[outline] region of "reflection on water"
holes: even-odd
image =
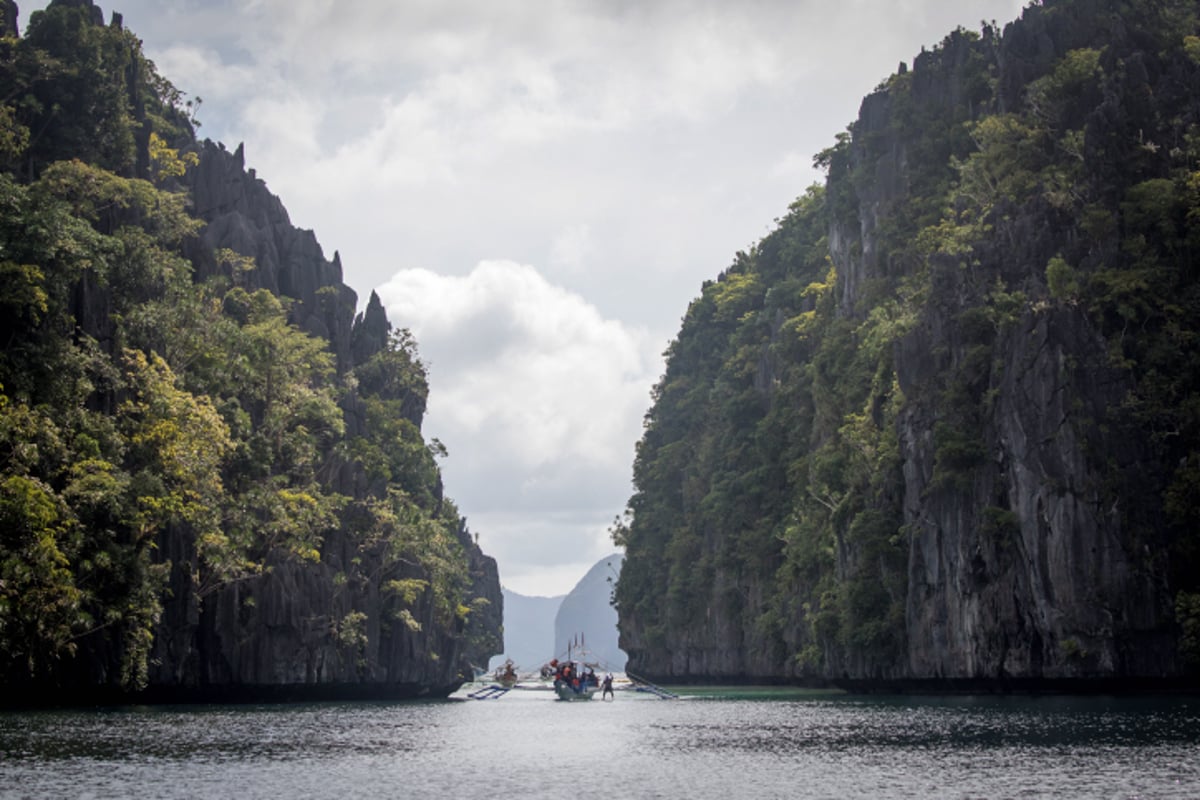
[[[419,797],[449,794],[455,797],[764,797],[1200,797],[1200,698],[869,698],[781,691],[711,690],[675,702],[624,692],[613,702],[559,703],[546,693],[513,691],[499,700],[380,704],[144,708],[0,714],[0,797]]]

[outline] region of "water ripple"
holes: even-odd
[[[796,798],[1001,797],[1200,798],[1200,707],[1193,698],[1116,699],[1110,698],[867,698],[824,696],[775,700],[731,696],[671,703],[624,693],[613,703],[557,703],[542,693],[511,693],[499,701],[118,709],[0,714],[0,797],[420,797],[450,793],[457,798],[493,797]]]

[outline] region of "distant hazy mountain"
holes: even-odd
[[[618,646],[617,614],[611,603],[612,591],[619,576],[624,556],[618,552],[597,562],[561,602],[554,623],[554,653],[560,656],[566,653],[568,643],[582,640],[590,654],[600,661],[605,669],[620,671],[624,669],[627,656]]]
[[[504,653],[493,657],[489,663],[489,670],[493,670],[510,658],[522,671],[535,669],[550,660],[555,652],[554,627],[556,614],[565,596],[549,597],[525,596],[503,588],[503,631]]]

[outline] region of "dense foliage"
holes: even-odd
[[[804,193],[769,236],[743,254],[692,303],[670,348],[634,464],[635,493],[613,536],[628,553],[616,596],[630,668],[663,674],[773,677],[905,675],[910,667],[906,626],[921,603],[909,581],[911,565],[922,559],[915,532],[933,507],[958,509],[957,525],[978,531],[987,547],[977,555],[980,584],[1016,568],[1014,539],[1040,522],[1023,516],[1003,486],[998,411],[1017,379],[1009,356],[1030,330],[1074,320],[1101,344],[1098,359],[1081,349],[1060,364],[1064,392],[1091,380],[1119,389],[1117,404],[1080,391],[1063,426],[1082,442],[1088,469],[1071,480],[1101,476],[1096,496],[1119,519],[1124,557],[1173,605],[1180,662],[1200,666],[1200,278],[1200,27],[1196,4],[1182,0],[1045,0],[1005,30],[959,31],[884,82],[864,103],[860,119],[815,161],[828,171],[827,184]],[[1063,660],[1085,665],[1081,638],[1058,643]],[[915,474],[924,446],[936,453],[931,476]]]
[[[240,583],[243,614],[253,615],[256,582],[287,565],[322,566],[332,531],[352,542],[329,575],[336,592],[384,595],[388,616],[374,629],[420,632],[425,625],[461,638],[472,604],[463,526],[454,505],[442,495],[435,444],[426,445],[419,428],[428,386],[413,338],[398,331],[362,364],[337,364],[327,341],[301,331],[289,319],[290,300],[263,289],[249,290],[239,278],[255,268],[253,260],[230,250],[205,256],[227,269],[201,284],[183,254],[203,223],[191,217],[183,178],[197,163],[190,102],[158,74],[133,35],[118,24],[98,25],[95,6],[55,1],[32,16],[23,39],[8,31],[0,41],[0,362],[0,681],[51,685],[69,678],[136,689],[147,685],[148,659],[165,602],[200,608],[215,592]],[[364,651],[367,610],[349,603],[350,612],[312,622],[353,659]],[[343,409],[365,407],[366,424],[349,430]]]

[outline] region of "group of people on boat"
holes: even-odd
[[[560,663],[557,659],[552,659],[549,664],[553,672],[555,689],[561,686],[568,687],[577,693],[585,692],[589,687],[599,687],[599,680],[593,669],[570,661],[564,661]]]
[[[614,695],[612,674],[606,674],[602,683],[592,667],[569,661],[560,662],[556,659],[552,659],[548,664],[549,672],[553,675],[555,688],[566,687],[577,693],[582,693],[589,689],[602,688],[602,699]]]

